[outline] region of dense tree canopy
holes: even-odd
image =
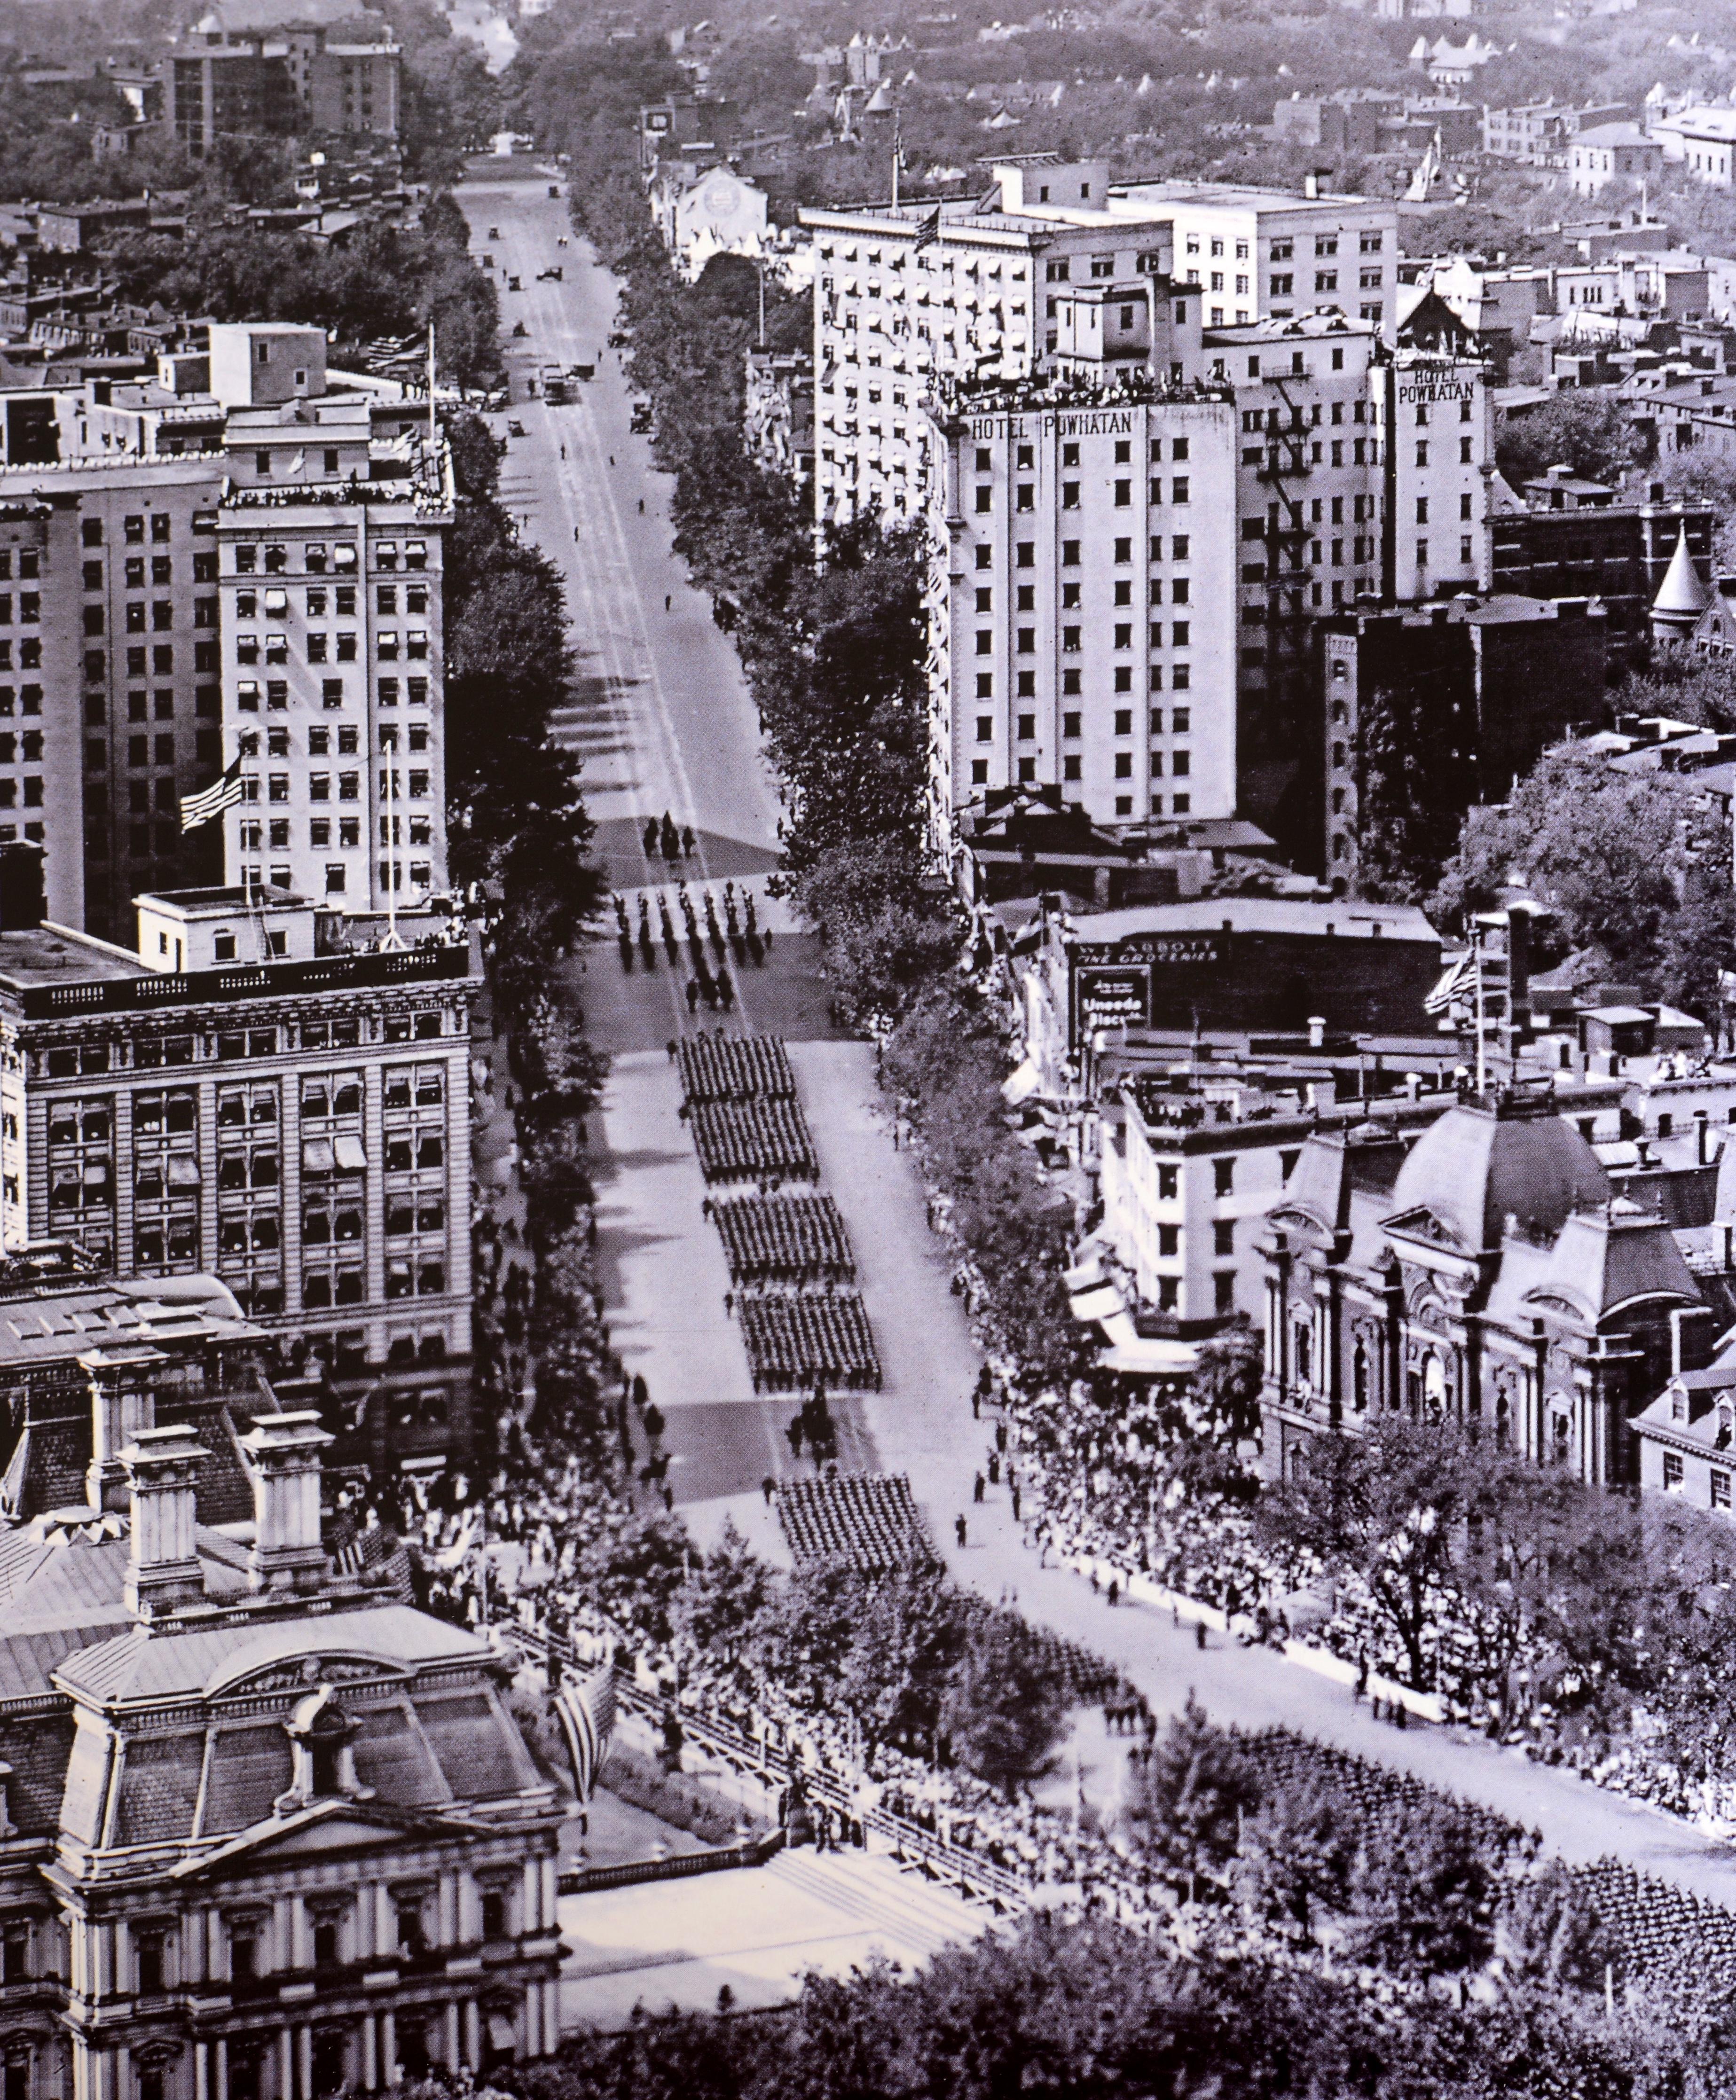
[[[1504,885],[1522,885],[1548,909],[1545,939],[1553,953],[1597,950],[1616,980],[1638,982],[1648,991],[1707,1016],[1718,1010],[1718,973],[1736,961],[1736,893],[1732,889],[1729,835],[1714,805],[1695,788],[1693,774],[1619,772],[1584,746],[1567,746],[1547,752],[1504,805],[1472,809],[1462,823],[1457,854],[1447,865],[1431,907],[1455,925],[1498,902]]]

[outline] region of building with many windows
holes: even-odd
[[[1338,1429],[1354,1432],[1380,1411],[1487,1426],[1497,1439],[1537,1459],[1556,1458],[1588,1483],[1629,1486],[1639,1479],[1639,1438],[1633,1424],[1672,1375],[1703,1363],[1717,1331],[1712,1308],[1664,1216],[1615,1195],[1596,1150],[1544,1083],[1460,1101],[1407,1150],[1394,1130],[1375,1125],[1311,1135],[1270,1211],[1261,1245],[1266,1273],[1265,1462],[1275,1473],[1306,1440]]]
[[[996,788],[1051,783],[1095,818],[1124,823],[1232,816],[1237,787],[1235,634],[1221,615],[1235,595],[1236,444],[1230,389],[1146,383],[1096,391],[1036,383],[974,392],[936,425],[948,490],[945,551],[935,556],[939,625],[932,640],[950,672],[931,687],[930,838],[938,856],[949,858],[953,810]]]
[[[994,164],[992,194],[985,201],[802,212],[815,251],[816,514],[821,520],[876,510],[892,519],[921,515],[938,459],[920,415],[924,390],[934,381],[1022,381],[1110,363],[1160,379],[1199,379],[1199,331],[1321,311],[1359,318],[1389,338],[1397,315],[1397,219],[1393,205],[1358,197],[1293,195],[1243,186],[1177,182],[1110,185],[1107,165],[1038,155]]]
[[[1199,333],[1197,379],[1153,379],[1143,365],[1075,356],[1065,379],[934,390],[930,448],[943,465],[930,496],[930,846],[949,861],[953,812],[987,790],[1053,785],[1099,825],[1247,816],[1311,860],[1320,855],[1322,713],[1317,626],[1360,602],[1409,603],[1483,584],[1491,447],[1487,390],[1480,365],[1421,351],[1384,349],[1372,323],[1315,315]]]
[[[139,387],[138,407],[95,399],[91,388],[29,395],[44,443],[11,446],[0,471],[0,841],[30,840],[44,847],[47,916],[125,943],[131,939],[131,898],[139,892],[252,878],[369,909],[444,888],[440,580],[453,496],[445,448],[402,403],[327,390],[324,332],[289,325],[212,324],[205,395]],[[245,805],[222,824],[183,833],[179,805],[239,755],[247,762]]]
[[[74,1242],[123,1277],[216,1274],[249,1316],[292,1354],[316,1356],[345,1374],[459,1359],[470,1353],[469,1008],[477,983],[469,946],[421,920],[404,925],[416,946],[393,945],[386,924],[332,915],[284,891],[226,888],[141,898],[138,954],[49,924],[0,932],[0,1234],[8,1249],[51,1238]]]
[[[101,1448],[75,1504],[6,1537],[6,1628],[0,1638],[0,2015],[9,2100],[310,2100],[391,2088],[440,2068],[457,2076],[550,2055],[558,2042],[557,1842],[565,1803],[531,1754],[506,1699],[512,1663],[482,1639],[422,1613],[338,1512],[322,1507],[321,1452],[331,1441],[311,1412],[284,1411],[263,1376],[236,1383],[190,1414],[163,1361],[120,1389],[99,1343],[85,1365]],[[237,1368],[248,1331],[232,1321]]]

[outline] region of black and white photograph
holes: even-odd
[[[1080,0],[1005,19],[983,1],[431,0],[0,0],[0,2100],[1736,2100],[1736,0]]]

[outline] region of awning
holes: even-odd
[[[334,1150],[331,1140],[325,1139],[311,1139],[303,1141],[303,1171],[311,1173],[328,1173],[332,1171],[334,1162]]]
[[[1104,1274],[1100,1258],[1093,1252],[1090,1257],[1064,1272],[1062,1281],[1070,1293],[1083,1292],[1104,1282]]]
[[[1002,1083],[1001,1090],[1004,1099],[1009,1106],[1017,1107],[1037,1092],[1041,1083],[1040,1076],[1034,1062],[1027,1058],[1022,1062]]]
[[[1100,1368],[1133,1374],[1161,1375],[1186,1375],[1193,1373],[1198,1355],[1195,1346],[1168,1339],[1137,1337],[1129,1341],[1119,1342],[1098,1360]]]
[[[368,1163],[366,1153],[361,1139],[353,1135],[338,1135],[333,1142],[336,1167],[341,1171],[359,1171],[365,1170]]]
[[[1071,1297],[1070,1303],[1073,1317],[1082,1322],[1100,1321],[1125,1312],[1124,1303],[1120,1290],[1112,1286],[1106,1285]]]
[[[167,1183],[172,1188],[197,1188],[201,1184],[199,1162],[196,1156],[190,1154],[170,1155],[167,1162]]]

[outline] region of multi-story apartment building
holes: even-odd
[[[333,396],[231,412],[225,435],[229,473],[218,521],[226,721],[243,764],[244,801],[227,815],[227,865],[239,880],[294,889],[349,910],[386,909],[443,888],[445,879],[440,583],[444,536],[454,513],[449,461],[443,446],[402,441],[391,449],[401,475],[370,480],[379,465],[366,401]]]
[[[0,1238],[9,1249],[51,1237],[75,1242],[126,1276],[215,1273],[264,1331],[351,1374],[374,1366],[464,1357],[470,1351],[469,1010],[475,982],[466,945],[362,947],[387,929],[331,915],[285,892],[227,888],[142,898],[138,953],[64,929],[24,924],[0,933]]]
[[[179,803],[240,752],[248,757],[248,803],[227,819],[228,869],[367,909],[444,885],[440,576],[452,499],[444,450],[394,403],[325,391],[325,338],[318,329],[235,324],[210,328],[207,395],[162,395],[121,408],[85,389],[6,398],[9,435],[20,405],[46,411],[0,465],[0,842],[23,838],[45,848],[47,915],[126,942],[138,891],[210,885],[223,873],[224,826],[182,832]]]
[[[1120,823],[1232,816],[1237,795],[1235,634],[1221,612],[1235,598],[1236,541],[1223,526],[1235,506],[1237,433],[1230,389],[1143,382],[1096,393],[1034,383],[976,393],[935,426],[946,491],[945,553],[936,556],[934,642],[949,670],[931,689],[930,836],[937,854],[948,856],[954,809],[1009,784],[1059,783],[1066,801]]]
[[[1117,307],[1093,329],[1091,304],[1060,295],[1067,381],[953,390],[931,419],[940,475],[930,585],[931,845],[949,858],[952,812],[986,788],[1052,783],[1102,825],[1245,814],[1311,856],[1319,852],[1319,676],[1314,624],[1359,602],[1406,602],[1486,583],[1486,492],[1492,448],[1482,368],[1420,352],[1384,350],[1373,323],[1321,315],[1203,333],[1195,357],[1162,358],[1173,378],[1153,381],[1141,355],[1119,362],[1117,336],[1167,351],[1186,342],[1187,293],[1175,285],[1148,309]]]
[[[387,33],[367,42],[334,40],[324,25],[305,24],[270,29],[230,30],[210,17],[160,68],[165,120],[179,143],[193,158],[206,157],[222,137],[316,132],[396,136],[399,130],[402,53]],[[294,8],[286,4],[285,16],[293,22]]]
[[[802,213],[815,249],[816,506],[820,521],[874,509],[891,519],[921,516],[929,502],[928,479],[938,462],[919,412],[930,381],[1020,380],[1101,362],[1109,337],[1120,367],[1162,378],[1195,379],[1200,331],[1320,309],[1356,315],[1389,333],[1396,319],[1397,217],[1393,205],[1356,197],[1304,196],[1228,184],[1156,183],[1110,187],[1107,165],[1039,155],[996,165],[992,201]]]
[[[1175,272],[1178,284],[1199,290],[1205,302],[1204,324],[1213,328],[1325,311],[1369,321],[1389,342],[1397,324],[1398,246],[1397,209],[1389,201],[1318,192],[1301,196],[1257,186],[1169,179],[1117,185],[1111,193],[1110,210],[1119,218],[1168,223],[1173,231]]]
[[[43,845],[50,917],[106,933],[124,929],[127,900],[137,888],[216,879],[220,849],[215,836],[181,834],[179,799],[220,768],[221,676],[218,629],[216,519],[223,474],[221,459],[201,454],[176,460],[73,461],[63,465],[0,469],[0,841],[22,838]]]
[[[395,2088],[439,2069],[457,2077],[551,2055],[558,2044],[557,1842],[567,1805],[532,1757],[505,1698],[501,1655],[482,1638],[418,1612],[382,1568],[358,1560],[321,1501],[321,1452],[331,1441],[311,1412],[285,1412],[260,1375],[189,1417],[173,1383],[143,1380],[109,1405],[110,1366],[91,1362],[90,1412],[109,1442],[82,1523],[14,1529],[0,1673],[0,2011],[8,2100],[307,2100]],[[55,1306],[8,1291],[14,1320]]]

